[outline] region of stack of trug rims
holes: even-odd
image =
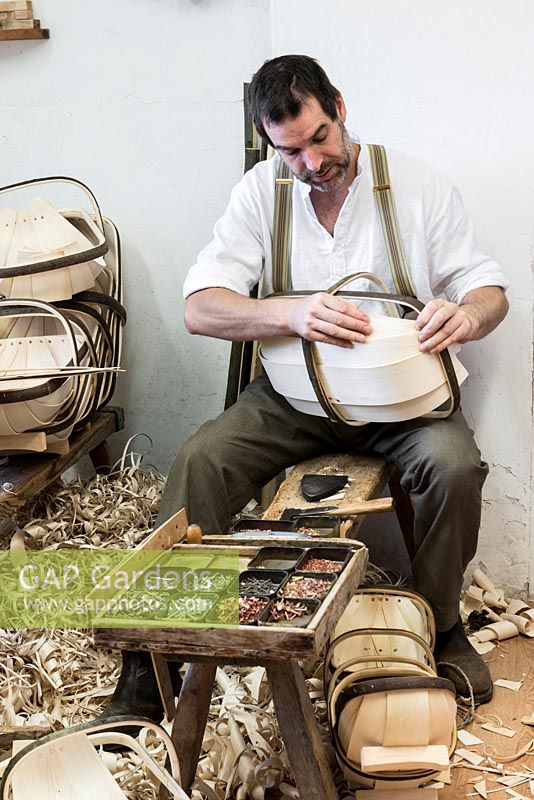
[[[68,453],[68,438],[74,429],[87,423],[99,408],[109,402],[114,390],[121,354],[122,328],[126,321],[126,313],[122,303],[120,237],[112,221],[103,217],[93,193],[83,184],[71,178],[46,178],[0,188],[0,453],[21,452]],[[16,211],[28,190],[41,193],[44,187],[55,198],[66,188],[81,190],[91,209],[58,210],[52,202],[35,196]]]

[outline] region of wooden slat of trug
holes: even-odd
[[[420,769],[423,765],[425,769],[440,770],[448,769],[449,764],[448,748],[444,745],[437,745],[415,746],[362,746],[361,751],[361,767],[364,772],[392,773],[401,770],[411,770]],[[413,729],[414,720],[406,724]]]
[[[32,498],[35,494],[60,477],[62,473],[119,429],[116,413],[110,411],[97,413],[93,422],[71,438],[69,453],[64,456],[37,455],[29,454],[10,456],[7,464],[0,468],[0,518],[7,516]]]
[[[301,462],[290,473],[280,487],[273,501],[264,514],[264,519],[280,519],[286,508],[309,508],[318,506],[347,505],[376,497],[387,483],[391,469],[382,458],[344,454],[330,454]],[[342,490],[345,494],[343,500],[337,501],[326,498],[322,501],[309,503],[300,492],[300,483],[302,476],[307,473],[346,474],[352,479]]]
[[[36,432],[32,433],[24,433],[13,435],[6,435],[2,434],[0,437],[0,453],[9,453],[13,451],[18,451],[32,453],[44,453],[47,448],[47,443],[46,434],[42,432]]]

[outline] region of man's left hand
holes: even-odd
[[[420,348],[421,352],[437,353],[454,343],[464,343],[476,337],[476,319],[473,313],[469,313],[469,306],[460,306],[452,302],[440,298],[429,302],[420,313],[416,321],[416,328],[419,332]]]

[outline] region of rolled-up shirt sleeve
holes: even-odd
[[[432,289],[435,295],[444,295],[451,301],[461,305],[467,293],[475,289],[487,286],[497,286],[507,290],[509,283],[497,262],[484,254],[477,242],[473,225],[468,218],[463,205],[460,194],[454,185],[448,184],[444,196],[444,201],[436,212],[427,231],[427,241],[432,282]]]
[[[233,189],[228,205],[223,215],[215,225],[211,242],[200,253],[196,262],[190,269],[184,282],[183,293],[185,298],[195,292],[208,288],[225,288],[247,296],[259,279],[263,268],[266,246],[265,241],[266,235],[264,219],[265,215],[260,202],[257,180],[251,169]]]

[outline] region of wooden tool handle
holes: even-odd
[[[394,510],[394,501],[392,497],[385,497],[369,500],[365,500],[345,506],[338,506],[335,511],[325,512],[329,516],[347,517],[366,514],[388,512]]]
[[[189,544],[202,544],[202,531],[199,525],[192,524],[188,526],[186,534],[186,542]]]

